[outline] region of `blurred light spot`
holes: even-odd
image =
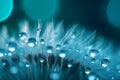
[[[1,22],[8,18],[12,11],[13,7],[13,1],[11,0],[0,0],[0,22]]]
[[[38,21],[38,19],[43,20],[43,21],[49,19],[54,16],[58,8],[58,4],[57,0],[24,0],[23,3],[23,8],[25,11],[25,12],[27,15],[29,17],[33,20]]]
[[[111,0],[108,6],[107,15],[110,22],[114,25],[120,27],[120,0]]]

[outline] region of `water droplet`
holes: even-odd
[[[59,80],[60,78],[60,76],[58,72],[54,72],[50,73],[50,79],[53,80]]]
[[[28,68],[31,66],[27,63],[25,66]]]
[[[3,67],[7,67],[9,64],[8,60],[3,58],[2,60],[1,58],[1,62]]]
[[[59,55],[61,58],[65,58],[66,56],[66,51],[65,50],[61,50]]]
[[[92,60],[91,58],[91,63],[95,63],[96,61],[97,60],[93,58]]]
[[[20,40],[24,41],[25,40],[27,39],[27,33],[23,32],[22,32],[18,34],[20,35],[19,36]]]
[[[36,54],[34,57],[35,62],[37,63],[41,62],[42,64],[45,60],[45,56],[44,56],[40,54]]]
[[[17,74],[18,72],[18,68],[14,66],[10,67],[10,72],[13,74]]]
[[[6,53],[4,49],[0,49],[0,57],[3,57],[5,53]]]
[[[18,45],[14,42],[9,42],[8,45],[8,49],[10,52],[14,52],[16,50],[17,46]]]
[[[56,50],[60,50],[61,49],[61,45],[57,44],[56,46]]]
[[[109,60],[107,59],[103,59],[101,62],[102,67],[107,67],[109,63]]]
[[[36,39],[34,38],[29,38],[28,41],[28,46],[30,47],[34,47],[37,43]]]
[[[94,58],[98,55],[99,51],[94,49],[91,49],[89,53],[89,55],[93,58]]]
[[[45,40],[43,39],[41,39],[40,42],[41,44],[45,44]]]
[[[90,74],[91,72],[91,68],[87,67],[85,70],[85,72],[86,74]]]
[[[52,53],[53,51],[53,47],[51,46],[47,46],[47,53]]]
[[[97,75],[93,73],[92,73],[88,75],[88,80],[97,80]]]
[[[72,67],[72,63],[68,63],[67,65],[69,69],[70,68]]]

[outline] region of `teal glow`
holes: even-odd
[[[58,8],[58,2],[57,1],[59,0],[24,0],[23,3],[23,8],[27,16],[33,20],[37,21],[38,19],[42,20],[46,20],[49,19],[54,16]]]
[[[11,0],[0,0],[0,22],[1,22],[8,18],[12,11],[13,7],[13,1]]]
[[[120,0],[111,0],[108,6],[107,15],[110,22],[114,25],[120,27]]]

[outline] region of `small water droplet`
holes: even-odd
[[[69,62],[67,65],[68,68],[71,68],[72,67],[72,63]]]
[[[90,74],[91,72],[91,68],[87,67],[85,70],[85,72],[86,74]]]
[[[61,49],[61,45],[57,44],[56,46],[56,50],[60,50]]]
[[[93,58],[92,60],[91,58],[91,63],[95,63],[96,61],[97,60]]]
[[[29,38],[28,41],[28,46],[30,47],[34,47],[37,43],[36,39],[34,38]]]
[[[94,58],[98,55],[99,51],[94,49],[91,49],[89,53],[90,57]]]
[[[28,68],[31,66],[27,63],[25,66]]]
[[[44,39],[40,39],[40,43],[43,44],[45,44],[45,40]]]
[[[53,51],[53,47],[51,46],[47,46],[47,53],[52,53]]]
[[[23,41],[27,39],[27,34],[28,33],[22,32],[20,33],[19,34],[19,39]]]
[[[18,45],[14,42],[9,42],[8,45],[8,49],[10,52],[14,52],[16,50],[17,46]]]
[[[66,54],[64,50],[61,50],[60,54],[58,55],[62,58],[65,58],[66,56]]]
[[[6,52],[4,49],[0,49],[0,57],[3,57]]]
[[[109,63],[109,60],[107,59],[103,59],[101,62],[101,66],[103,67],[107,67]]]

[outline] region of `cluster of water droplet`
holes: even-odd
[[[62,34],[61,26],[63,25],[59,24],[57,28],[55,30],[53,23],[49,23],[44,32],[41,27],[39,23],[37,28],[33,34],[26,32],[28,31],[23,31],[18,34],[18,39],[14,40],[7,41],[4,48],[0,48],[0,62],[1,60],[0,69],[1,71],[4,70],[4,74],[0,74],[2,79],[4,80],[8,79],[4,76],[6,75],[10,78],[14,80],[18,79],[27,80],[36,80],[40,79],[47,80],[58,80],[62,79],[69,80],[96,80],[111,79],[119,79],[118,76],[115,78],[115,74],[104,76],[103,72],[104,73],[107,74],[113,71],[111,66],[110,66],[112,62],[109,57],[107,57],[103,56],[102,51],[98,48],[101,48],[98,43],[97,47],[95,42],[93,44],[95,35],[94,31],[92,34],[88,33],[82,29],[82,30],[75,31],[76,26],[74,26],[66,32],[67,33]],[[118,64],[115,69],[119,74],[120,72],[120,67]],[[90,46],[91,44],[92,42],[92,46]]]

